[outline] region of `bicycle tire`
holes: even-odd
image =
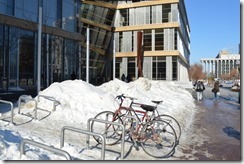
[[[140,133],[140,139],[141,145],[144,151],[149,155],[153,157],[160,158],[164,158],[170,156],[174,150],[176,145],[177,140],[175,139],[177,138],[175,132],[174,128],[168,123],[166,121],[160,120],[152,120],[144,125]]]
[[[159,115],[153,119],[159,120],[163,120],[167,122],[174,128],[177,138],[177,144],[179,144],[179,142],[181,135],[181,127],[178,121],[172,116],[166,114],[163,114]]]
[[[91,132],[95,132],[103,135],[107,138],[105,138],[106,141],[106,145],[113,145],[117,143],[121,140],[122,134],[120,126],[109,124],[109,125],[102,123],[94,121],[92,121],[91,124]],[[122,120],[118,117],[114,117],[114,112],[108,111],[104,111],[99,113],[93,118],[97,119],[106,120],[112,122],[118,122],[118,123],[122,124]],[[100,137],[93,136],[94,139],[99,143],[101,143],[101,141]]]

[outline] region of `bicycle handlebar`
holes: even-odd
[[[129,98],[130,100],[134,100],[138,99],[133,97],[127,96],[126,96],[123,94],[116,96],[115,100],[116,98],[117,100],[117,98],[121,100],[125,98]]]

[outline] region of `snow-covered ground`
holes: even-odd
[[[87,126],[87,120],[102,111],[114,111],[118,107],[118,103],[115,99],[116,95],[123,94],[137,98],[137,102],[153,105],[151,100],[164,100],[158,107],[159,112],[174,116],[179,122],[182,128],[182,141],[179,143],[183,145],[188,141],[183,139],[187,137],[185,134],[191,124],[196,108],[192,95],[183,87],[172,82],[160,81],[154,81],[144,78],[140,78],[132,82],[126,83],[118,79],[113,80],[100,86],[94,86],[81,80],[69,80],[58,83],[54,83],[49,87],[38,94],[41,95],[54,97],[58,103],[54,112],[53,110],[53,102],[41,97],[37,107],[45,110],[37,110],[37,120],[34,119],[34,101],[30,101],[22,105],[20,114],[18,114],[18,103],[14,105],[14,125],[7,121],[0,120],[0,160],[62,160],[66,158],[40,148],[27,144],[25,148],[27,154],[20,157],[19,147],[22,139],[28,139],[39,143],[57,148],[60,148],[60,141],[61,129],[65,126],[69,126],[81,129],[86,130]],[[86,135],[66,131],[64,145],[62,149],[70,154],[73,160],[99,160],[101,156],[101,146],[97,144],[91,136],[90,139],[90,150],[86,149]],[[125,160],[155,160],[155,158],[148,156],[141,148],[139,151],[132,148],[131,142],[125,142]],[[106,147],[105,156],[106,160],[120,160],[120,144],[112,146]],[[10,116],[10,111],[3,113],[6,108],[1,105],[0,114],[0,118]],[[175,160],[175,158],[170,157],[165,160]],[[176,149],[175,154],[181,154]]]

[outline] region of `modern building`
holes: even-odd
[[[137,78],[139,76],[138,71],[138,47],[141,52],[141,60],[143,68],[143,76],[153,80],[184,81],[189,81],[188,73],[190,50],[190,29],[186,11],[185,5],[183,0],[168,0],[146,1],[142,0],[100,1],[94,1],[84,0],[81,11],[81,18],[82,34],[86,34],[86,28],[90,28],[92,32],[91,42],[97,49],[93,49],[96,54],[108,55],[111,59],[115,52],[116,60],[116,78],[120,78],[123,74],[133,76]],[[139,41],[138,39],[140,32],[142,33],[142,37]],[[102,70],[99,68],[95,67],[91,69]],[[114,38],[114,44],[110,41]],[[94,74],[98,73],[94,70]]]
[[[123,73],[127,75],[138,77],[138,72],[137,51],[139,43],[137,34],[142,32],[141,56],[141,60],[143,68],[143,76],[150,79],[161,80],[170,80],[182,81],[189,80],[188,73],[190,50],[190,30],[184,0],[153,0],[149,1],[139,0],[110,1],[108,0],[101,1],[87,0],[0,0],[0,93],[11,89],[32,88],[36,88],[40,82],[42,90],[54,82],[60,82],[71,78],[71,74],[75,72],[77,78],[84,80],[88,77],[90,83],[97,84],[110,80],[115,77],[119,78]],[[38,35],[41,30],[41,45],[39,48]],[[38,64],[42,64],[39,71]],[[87,69],[87,60],[89,65],[89,69]]]
[[[219,79],[222,76],[220,75],[230,74],[231,70],[234,69],[238,69],[240,66],[240,54],[235,54],[231,53],[227,50],[221,50],[218,55],[214,58],[205,58],[200,60],[201,63],[204,71],[207,75],[213,75],[214,77]]]
[[[80,33],[79,24],[79,16],[81,1],[79,0],[4,0],[0,0],[0,79],[0,92],[4,92],[7,90],[15,90],[29,88],[35,88],[40,80],[42,90],[54,82],[58,82],[69,79],[73,71],[78,72],[79,68],[79,57],[78,57],[81,47],[79,43],[83,38]],[[38,30],[39,12],[42,16],[42,20],[41,55],[41,60],[38,62]],[[38,63],[41,63],[41,79],[38,81]]]

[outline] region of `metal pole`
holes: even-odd
[[[38,14],[39,12],[38,19],[38,49],[37,64],[37,95],[41,89],[41,45],[42,29],[42,0],[39,0],[39,7]]]
[[[87,32],[86,45],[87,43],[86,52],[86,82],[89,83],[89,32],[90,32],[89,28],[87,28]]]
[[[116,64],[116,59],[115,46],[115,37],[113,37],[113,81],[115,78]],[[114,35],[115,35],[115,34],[114,33]]]

